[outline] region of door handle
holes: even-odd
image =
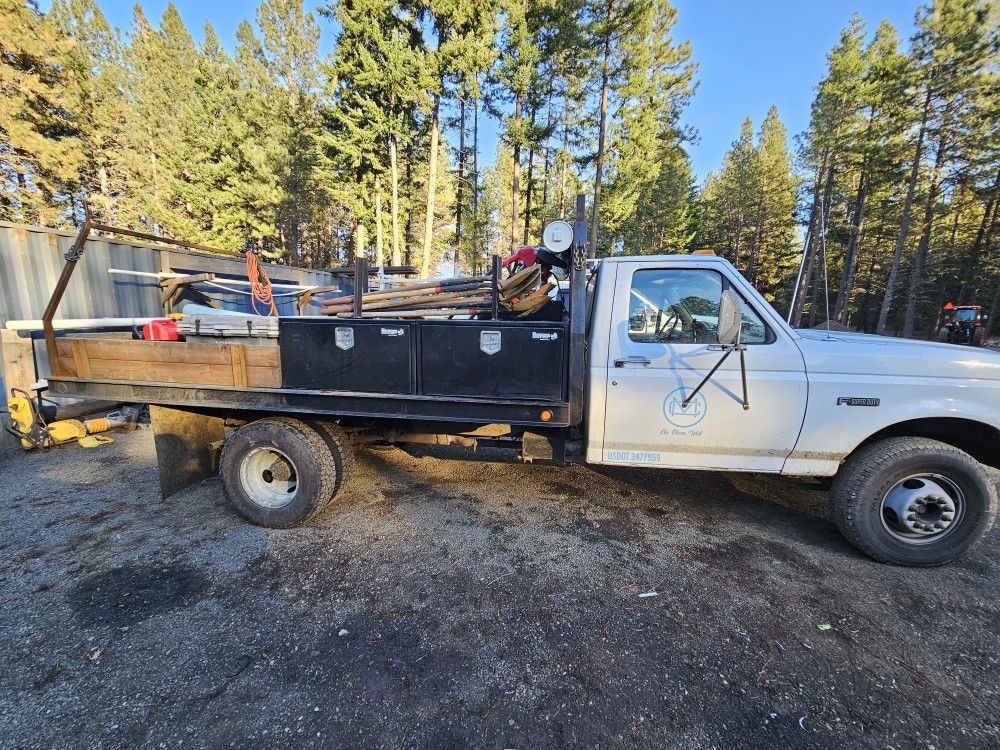
[[[622,368],[628,365],[638,365],[647,366],[651,364],[651,362],[648,358],[641,356],[633,355],[622,359],[618,359],[614,360],[614,366],[617,368]]]

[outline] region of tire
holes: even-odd
[[[336,475],[334,491],[330,499],[333,500],[350,480],[353,473],[353,451],[348,437],[339,425],[333,422],[321,421],[316,421],[307,423],[312,427],[323,437],[334,459],[336,470]]]
[[[240,514],[255,524],[271,528],[289,528],[303,524],[325,506],[335,493],[337,470],[336,463],[326,441],[317,430],[296,419],[276,417],[248,423],[228,435],[224,443],[220,463],[220,472],[226,496]]]
[[[980,347],[984,346],[985,334],[985,329],[982,327],[977,327],[974,331],[971,337],[971,342],[973,346]]]
[[[961,556],[986,534],[993,524],[997,503],[996,487],[982,466],[966,453],[949,445],[927,438],[899,437],[886,439],[861,448],[848,458],[835,478],[829,497],[830,511],[841,533],[859,550],[878,561],[890,564],[927,567],[945,564]],[[895,515],[893,505],[907,514],[905,518]],[[943,529],[931,528],[930,522],[943,524]]]

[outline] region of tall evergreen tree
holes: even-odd
[[[659,166],[653,156],[658,155],[657,140],[678,141],[677,120],[692,91],[694,68],[690,63],[691,51],[689,43],[675,43],[672,35],[677,12],[667,0],[594,0],[586,9],[594,48],[599,54],[599,98],[597,116],[597,149],[594,159],[594,187],[589,239],[589,255],[594,258],[600,238],[601,220],[612,234],[634,210],[641,192],[655,181]],[[608,176],[613,200],[602,208],[604,184]],[[614,147],[609,149],[609,136]]]
[[[3,189],[0,195],[0,215],[11,220],[55,224],[66,211],[66,195],[74,189],[81,160],[79,136],[74,114],[74,71],[63,64],[72,49],[72,43],[49,17],[41,15],[33,5],[14,0],[0,0],[0,100],[0,179]]]

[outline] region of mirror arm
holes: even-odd
[[[734,348],[727,348],[723,355],[720,359],[699,384],[692,393],[687,396],[682,403],[682,408],[686,408],[703,387],[707,383],[726,360],[730,354],[734,351]]]
[[[742,405],[744,410],[749,410],[750,406],[748,396],[745,361],[745,346],[741,344],[737,344],[726,348],[725,352],[720,359],[691,393],[682,402],[682,408],[686,408],[694,398],[718,370],[732,352],[738,350],[740,354],[740,362],[743,397]]]
[[[743,407],[744,411],[748,411],[750,407],[748,396],[747,381],[746,374],[745,355],[746,347],[742,345],[738,345],[740,353],[740,359],[743,399]]]

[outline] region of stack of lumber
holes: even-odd
[[[410,318],[443,317],[459,315],[474,315],[492,309],[492,285],[490,276],[477,276],[409,283],[392,290],[367,293],[362,296],[362,318]],[[498,306],[520,317],[525,317],[536,311],[548,301],[548,293],[555,285],[547,284],[539,288],[540,270],[537,266],[531,266],[498,283]],[[323,314],[345,318],[354,317],[354,296],[343,296],[324,301]]]
[[[186,337],[206,337],[227,338],[231,337],[278,338],[278,318],[252,315],[233,315],[185,314],[177,323],[178,332]]]

